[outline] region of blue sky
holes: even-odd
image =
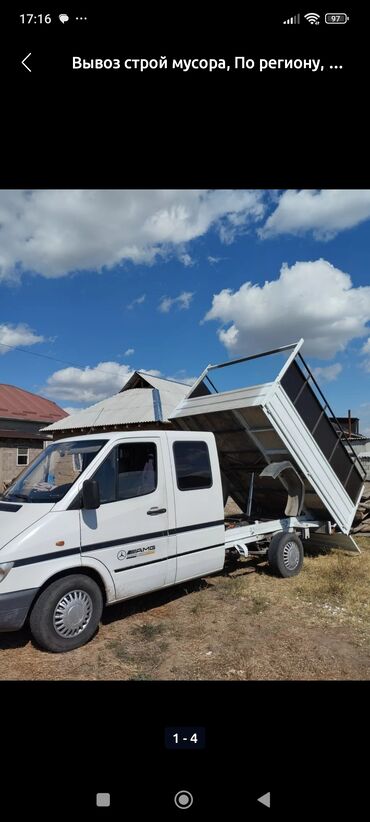
[[[316,371],[318,381],[337,415],[345,415],[349,407],[361,421],[361,430],[370,433],[370,191],[134,191],[2,191],[0,195],[0,380],[49,397],[68,410],[87,406],[119,391],[135,368],[186,381],[198,376],[205,366],[305,338],[302,354]],[[269,376],[261,363],[261,382]]]

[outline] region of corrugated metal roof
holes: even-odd
[[[170,414],[175,408],[184,398],[190,389],[189,385],[166,379],[152,376],[143,372],[135,372],[144,378],[155,390],[159,391],[162,409],[162,417],[163,421],[167,421]]]
[[[49,400],[17,387],[5,384],[0,384],[0,418],[52,422],[67,416],[65,411],[55,403]]]
[[[161,387],[133,388],[121,392],[96,404],[69,416],[41,430],[45,431],[66,430],[82,428],[88,429],[103,426],[145,423],[150,422],[167,421],[169,415],[188,392],[189,386],[182,384],[168,381],[161,379]]]

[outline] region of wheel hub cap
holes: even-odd
[[[287,569],[291,571],[295,570],[299,563],[300,559],[300,553],[297,544],[293,541],[286,543],[283,552],[284,564]]]
[[[53,617],[53,624],[56,631],[59,635],[65,638],[72,638],[80,634],[86,628],[90,621],[93,609],[91,597],[85,591],[79,590],[73,590],[64,595],[58,603],[55,609]]]

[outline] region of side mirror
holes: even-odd
[[[85,480],[82,487],[82,507],[89,510],[96,509],[100,507],[100,495],[98,482],[95,480]]]

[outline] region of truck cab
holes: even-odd
[[[49,445],[7,490],[0,501],[0,631],[19,630],[28,620],[34,638],[42,647],[55,652],[67,651],[86,643],[97,630],[103,606],[220,570],[225,560],[225,536],[222,485],[215,438],[211,432],[160,431],[156,430],[95,434],[59,440]]]

